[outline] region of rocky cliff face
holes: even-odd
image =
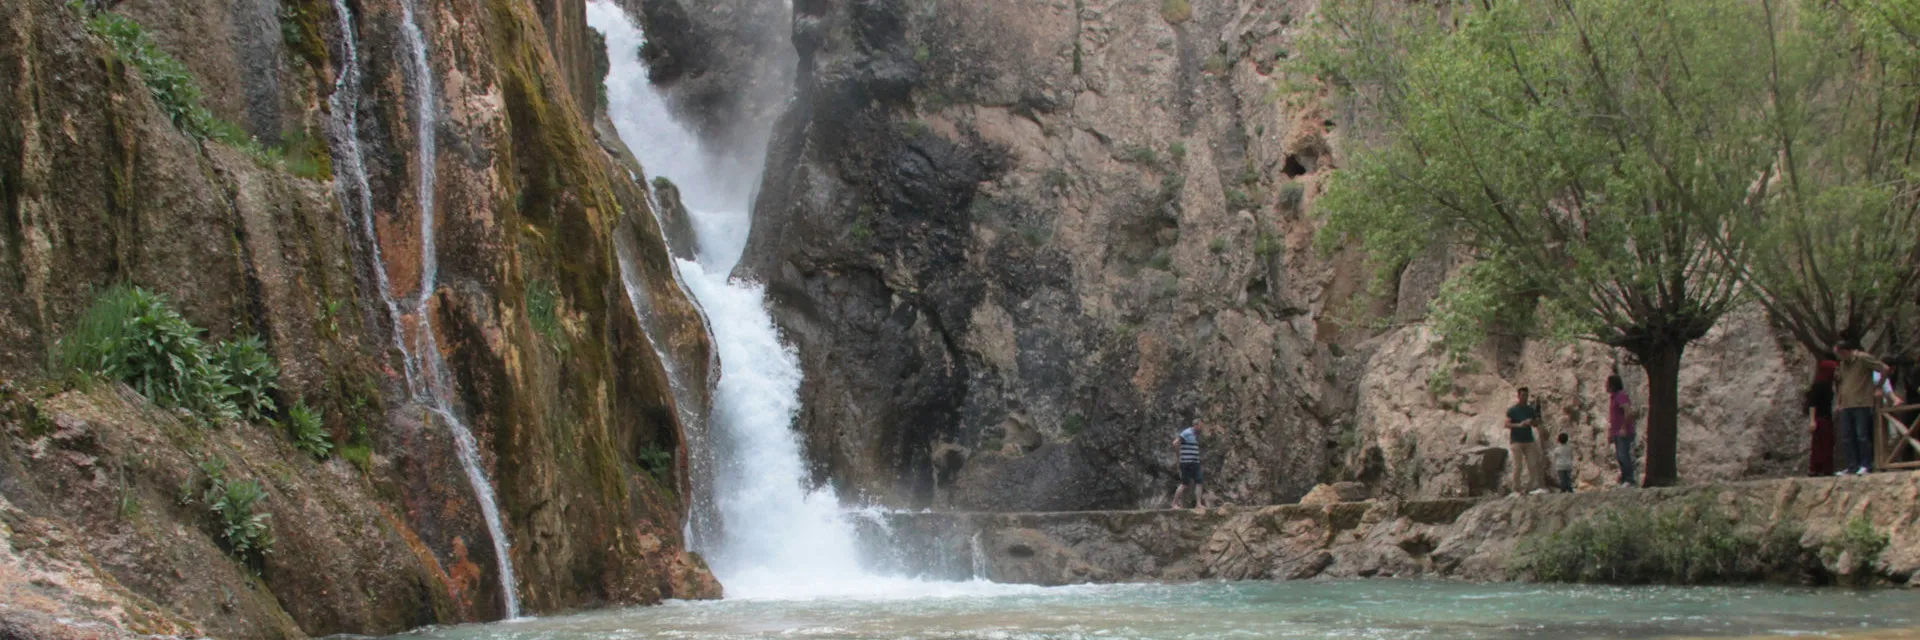
[[[1483,348],[1477,370],[1460,370],[1452,387],[1428,391],[1441,358],[1420,323],[1439,283],[1461,263],[1443,247],[1377,283],[1364,255],[1315,249],[1313,204],[1325,176],[1338,167],[1350,114],[1311,91],[1317,80],[1287,73],[1295,42],[1317,6],[1309,0],[1234,0],[1218,2],[1002,1],[884,2],[796,1],[793,38],[800,52],[799,93],[776,134],[743,274],[767,281],[777,316],[806,365],[802,429],[819,480],[883,504],[998,510],[1123,508],[1164,502],[1174,483],[1171,434],[1195,418],[1211,423],[1207,478],[1227,500],[1247,505],[1290,501],[1322,479],[1361,479],[1380,492],[1412,496],[1469,495],[1501,489],[1466,482],[1506,439],[1496,424],[1514,386],[1529,385],[1548,398],[1549,427],[1579,438],[1583,483],[1601,482],[1606,461],[1599,387],[1620,356],[1601,349],[1510,340]],[[1805,454],[1796,419],[1795,356],[1756,313],[1745,313],[1688,352],[1682,423],[1682,476],[1696,482],[1792,472]]]
[[[1210,472],[1229,499],[1246,503],[1285,501],[1311,488],[1329,458],[1324,442],[1341,404],[1332,373],[1337,362],[1313,316],[1327,304],[1326,265],[1307,249],[1312,224],[1303,216],[1319,173],[1329,167],[1328,121],[1316,108],[1293,108],[1275,98],[1290,31],[1309,7],[1283,2],[1203,3],[1163,14],[1152,2],[942,2],[938,3],[808,2],[796,4],[795,41],[801,53],[800,94],[775,142],[745,270],[766,280],[780,320],[800,349],[807,373],[802,428],[821,475],[885,503],[987,509],[1071,509],[1138,505],[1163,500],[1174,472],[1169,445],[1173,432],[1195,418],[1216,424]]]
[[[437,344],[446,366],[448,408],[472,429],[498,494],[526,609],[540,612],[718,594],[718,588],[680,541],[686,428],[676,403],[704,403],[704,389],[676,399],[659,359],[662,352],[703,371],[709,347],[696,310],[677,289],[639,170],[596,141],[592,123],[604,56],[577,3],[555,1],[421,2],[412,9],[424,40],[436,128],[419,131],[422,82],[409,69],[405,8],[401,0],[69,3],[25,0],[0,7],[0,14],[0,306],[0,377],[10,381],[0,480],[15,552],[59,554],[139,616],[107,621],[125,627],[251,637],[390,632],[421,624],[499,618],[503,605],[491,539],[455,452],[447,421],[419,403],[394,344]],[[293,450],[270,423],[197,428],[112,386],[70,393],[42,371],[50,348],[102,288],[128,282],[160,291],[214,339],[258,334],[283,368],[281,408],[299,399],[322,410],[335,443],[353,456],[319,463]],[[219,553],[204,513],[171,499],[200,460],[227,459],[232,475],[264,481],[278,543],[256,575]],[[198,82],[211,115],[258,139],[260,148],[201,139],[182,130],[148,88],[141,65],[87,30],[85,11],[128,17]],[[371,212],[359,212],[340,146],[326,143],[344,108],[356,115]],[[378,283],[384,274],[396,299],[425,301],[395,326]],[[622,280],[621,253],[647,305],[641,318]],[[357,60],[359,100],[332,103]]]

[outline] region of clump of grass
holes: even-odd
[[[1062,430],[1067,436],[1072,437],[1079,435],[1085,428],[1086,420],[1085,416],[1078,413],[1067,415],[1062,425]]]
[[[331,454],[334,446],[329,434],[324,425],[322,413],[317,409],[309,407],[303,399],[298,401],[289,409],[285,426],[295,448],[316,458],[324,460]]]
[[[1626,584],[1651,583],[1687,584],[1744,581],[1797,572],[1804,560],[1799,527],[1782,524],[1769,529],[1743,528],[1707,500],[1693,500],[1673,506],[1611,510],[1571,524],[1556,532],[1523,540],[1518,550],[1516,568],[1542,581]]]
[[[1152,166],[1158,164],[1157,154],[1151,147],[1145,146],[1132,146],[1124,150],[1122,157],[1125,161]]]
[[[200,336],[202,331],[172,309],[163,295],[140,288],[120,286],[103,293],[56,347],[56,366],[70,372],[124,382],[148,399],[164,407],[189,409],[208,421],[223,422],[238,418],[241,410],[230,400],[237,392],[228,382],[228,376]]]
[[[1155,270],[1166,271],[1170,270],[1172,258],[1169,251],[1163,248],[1153,253],[1148,260],[1146,266]]]
[[[564,353],[568,350],[569,342],[563,329],[560,317],[560,296],[553,283],[545,280],[534,280],[527,283],[525,290],[525,303],[530,323],[534,329],[555,352]]]
[[[1162,199],[1170,202],[1176,200],[1184,189],[1185,179],[1183,175],[1176,173],[1170,173],[1162,178],[1160,185],[1160,196]]]
[[[1258,207],[1256,195],[1237,188],[1229,188],[1225,190],[1227,207],[1231,210],[1246,210]]]
[[[1020,234],[1030,245],[1037,248],[1045,245],[1051,240],[1052,230],[1045,224],[1036,223],[1021,226]]]
[[[1164,20],[1172,24],[1181,24],[1191,19],[1193,10],[1189,0],[1163,0],[1160,9],[1160,13]]]
[[[1169,152],[1173,159],[1177,163],[1184,162],[1187,154],[1187,149],[1184,142],[1175,142],[1169,147]]]
[[[1046,172],[1043,181],[1046,187],[1057,190],[1063,189],[1069,186],[1071,181],[1069,175],[1066,171],[1059,169],[1051,169]]]
[[[1263,231],[1258,234],[1255,241],[1253,249],[1256,256],[1264,259],[1279,252],[1280,247],[1278,241],[1270,234]]]
[[[1215,238],[1209,242],[1209,248],[1210,252],[1217,255],[1225,252],[1228,244],[1226,238]]]
[[[1208,74],[1217,76],[1224,75],[1229,68],[1230,64],[1226,56],[1217,54],[1208,58],[1204,64],[1204,69]]]
[[[1290,210],[1297,210],[1304,201],[1305,186],[1293,181],[1282,186],[1280,192],[1280,204],[1282,208]]]
[[[244,418],[255,421],[265,419],[277,410],[271,395],[279,390],[278,383],[281,371],[266,351],[265,344],[257,337],[249,336],[221,343],[214,351],[214,359],[225,375],[228,388],[227,399]]]

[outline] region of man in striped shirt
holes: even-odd
[[[1178,453],[1180,485],[1172,499],[1172,508],[1179,508],[1184,495],[1191,487],[1194,493],[1194,509],[1198,511],[1205,508],[1204,494],[1199,440],[1204,431],[1204,424],[1196,420],[1193,426],[1178,433],[1174,442]]]

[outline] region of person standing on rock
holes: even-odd
[[[1203,481],[1199,439],[1204,433],[1204,424],[1196,420],[1193,425],[1177,434],[1174,443],[1176,448],[1180,480],[1180,484],[1172,499],[1172,508],[1179,508],[1184,495],[1190,488],[1194,494],[1194,509],[1198,511],[1205,508]]]
[[[1544,488],[1540,481],[1548,476],[1543,453],[1535,435],[1539,414],[1538,409],[1530,404],[1529,389],[1521,386],[1517,391],[1517,403],[1508,409],[1506,414],[1510,437],[1510,463],[1512,471],[1512,488],[1515,493],[1524,493],[1536,488]]]
[[[1574,492],[1573,476],[1575,459],[1573,448],[1569,441],[1569,434],[1562,432],[1557,435],[1557,446],[1552,450],[1550,455],[1561,491],[1567,493]]]
[[[1836,406],[1839,410],[1840,436],[1846,456],[1846,468],[1835,475],[1870,473],[1873,462],[1872,432],[1879,392],[1874,373],[1888,373],[1889,367],[1876,357],[1863,351],[1857,341],[1847,340],[1836,349],[1839,364],[1836,376]]]
[[[1812,383],[1806,393],[1805,404],[1810,421],[1811,444],[1809,466],[1809,475],[1815,477],[1835,475],[1834,452],[1836,444],[1833,414],[1835,396],[1834,379],[1839,363],[1832,360],[1822,360],[1816,364],[1816,372]]]
[[[1625,390],[1622,378],[1618,375],[1610,375],[1606,382],[1606,389],[1609,395],[1608,434],[1609,442],[1613,446],[1619,471],[1618,484],[1622,487],[1632,487],[1636,485],[1637,462],[1634,455],[1634,442],[1636,438],[1636,421],[1630,398]]]

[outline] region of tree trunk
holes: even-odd
[[[1677,451],[1678,375],[1685,343],[1653,346],[1640,355],[1640,361],[1648,380],[1647,400],[1648,404],[1647,422],[1645,430],[1646,462],[1644,485],[1649,487],[1670,486],[1677,484]]]

